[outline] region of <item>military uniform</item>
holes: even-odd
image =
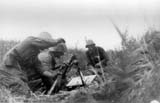
[[[102,62],[103,67],[104,66],[107,66],[108,58],[107,54],[106,53],[103,48],[96,46],[91,50],[86,51],[86,55],[88,59],[88,65],[93,65],[91,66],[95,67],[97,63]]]
[[[57,45],[57,46],[49,48],[49,49],[42,51],[38,54],[38,59],[40,63],[38,66],[39,70],[38,68],[40,75],[40,77],[45,86],[47,91],[50,90],[50,89],[53,84],[55,79],[56,79],[58,72],[59,72],[57,67],[55,66],[56,64],[56,59],[55,61],[56,56],[57,55],[53,53],[57,52],[61,52],[60,56],[62,56],[66,50],[67,49],[65,43],[61,43]],[[43,74],[45,71],[49,72],[53,75],[51,76],[45,75]]]
[[[45,71],[51,72],[54,76],[55,74],[55,77],[56,79],[57,71],[53,71],[53,70],[55,67],[56,62],[53,54],[51,54],[49,50],[44,50],[46,51],[42,51],[38,56],[38,60],[40,61],[39,67],[38,65],[40,75],[40,79],[41,78],[43,83],[44,83],[45,86],[47,91],[49,90],[54,82],[54,78],[45,76],[43,74],[44,70]]]
[[[88,48],[87,52],[86,50],[86,55],[88,59],[88,64],[89,70],[88,68],[89,72],[96,74],[98,77],[99,81],[103,81],[101,80],[105,81],[105,76],[104,72],[106,71],[105,67],[107,66],[107,63],[109,59],[108,56],[105,51],[102,47],[96,46],[96,44],[92,41],[94,40],[87,40],[86,43],[86,48]]]
[[[2,64],[2,70],[13,75],[21,80],[26,83],[28,82],[28,77],[33,74],[36,73],[38,69],[36,68],[39,63],[38,59],[37,58],[38,53],[40,53],[40,50],[46,49],[46,48],[57,45],[60,41],[60,40],[58,41],[51,39],[46,40],[41,38],[35,37],[29,37],[25,39],[25,40],[18,44],[9,51],[8,51],[4,57]]]

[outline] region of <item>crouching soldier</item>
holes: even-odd
[[[86,44],[86,48],[88,48],[87,52],[86,50],[86,55],[88,60],[88,64],[89,66],[98,67],[101,65],[104,67],[107,66],[107,63],[109,59],[108,56],[105,51],[102,47],[96,46],[96,44],[91,40],[87,40]]]
[[[105,51],[102,47],[96,46],[96,44],[92,41],[94,40],[87,40],[86,43],[86,48],[88,48],[87,52],[86,50],[86,55],[88,60],[88,64],[87,64],[90,69],[91,67],[91,69],[94,73],[98,72],[97,77],[98,75],[98,74],[100,75],[104,75],[104,74],[105,68],[107,65],[108,60],[109,60],[108,56]],[[96,68],[96,72],[95,70],[94,68]],[[104,76],[103,76],[103,80],[104,78]]]
[[[9,86],[6,87],[12,88],[16,83],[18,84],[22,84],[19,82],[24,82],[22,83],[27,85],[24,86],[20,86],[25,89],[25,90],[29,88],[28,85],[28,78],[30,75],[30,73],[36,72],[36,65],[35,65],[38,61],[37,56],[40,52],[40,50],[43,50],[47,48],[55,46],[60,43],[65,41],[63,40],[65,39],[56,39],[58,40],[52,39],[51,33],[50,35],[48,32],[42,32],[36,37],[31,36],[26,38],[26,39],[15,46],[10,50],[6,53],[2,62],[2,66],[1,70],[8,73],[9,74],[13,75],[11,76],[16,78],[18,79],[14,79],[14,83],[8,83]],[[18,90],[14,90],[12,91],[16,91]],[[7,84],[7,81],[6,82]]]
[[[45,87],[46,87],[46,92],[44,93],[47,93],[51,88],[57,76],[57,74],[58,76],[60,72],[59,71],[57,66],[56,68],[56,60],[54,59],[58,58],[58,59],[62,56],[63,56],[66,51],[67,51],[67,47],[66,47],[65,43],[61,43],[59,44],[55,47],[52,47],[48,49],[43,51],[38,55],[38,59],[40,62],[39,68],[39,72],[41,76],[42,82],[43,82]]]

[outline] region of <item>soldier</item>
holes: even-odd
[[[40,61],[39,70],[40,77],[46,88],[46,94],[49,91],[54,82],[54,80],[59,73],[60,73],[58,69],[58,67],[56,67],[56,60],[54,59],[58,58],[58,59],[62,56],[63,56],[66,51],[67,51],[67,47],[66,47],[65,43],[61,43],[59,44],[55,47],[52,47],[47,50],[42,51],[38,56],[38,60]]]
[[[86,43],[86,48],[88,48],[87,52],[86,50],[86,55],[88,59],[88,66],[99,67],[101,64],[103,67],[107,66],[107,63],[109,59],[108,56],[102,47],[96,46],[96,44],[92,41],[94,40],[87,40]]]
[[[4,57],[1,69],[6,72],[13,75],[15,77],[19,79],[14,81],[20,82],[17,80],[20,80],[26,84],[28,81],[28,77],[33,73],[36,71],[36,65],[38,61],[37,56],[40,52],[40,50],[43,50],[47,48],[55,46],[60,43],[65,41],[63,40],[65,39],[59,39],[55,40],[51,38],[53,37],[47,32],[42,32],[37,36],[39,37],[35,37],[31,36],[27,38],[23,41],[15,46],[10,50],[8,51]],[[10,84],[11,86],[14,84]],[[28,88],[27,85],[26,88]]]
[[[87,55],[88,62],[87,66],[89,67],[89,71],[92,70],[90,71],[97,75],[98,79],[99,79],[100,83],[105,82],[105,76],[104,71],[105,71],[104,69],[107,65],[108,60],[109,60],[108,56],[102,47],[96,46],[96,44],[92,41],[94,40],[87,40],[86,43],[86,48],[88,48],[88,50],[86,52],[86,57]]]

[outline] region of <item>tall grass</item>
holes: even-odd
[[[81,103],[134,103],[148,103],[153,99],[155,99],[160,100],[160,66],[159,52],[160,48],[160,37],[158,40],[156,34],[157,31],[153,31],[151,32],[146,32],[146,34],[140,40],[136,40],[136,39],[128,36],[127,32],[121,33],[123,32],[118,32],[123,41],[121,44],[123,49],[121,50],[111,50],[106,52],[109,56],[110,60],[107,68],[107,72],[109,75],[107,78],[108,82],[102,87],[98,89],[94,87],[85,89],[84,88],[79,90],[75,93],[69,96],[68,97],[63,103],[76,103],[74,102]],[[86,62],[87,64],[87,59],[85,53],[85,51],[77,49],[69,49],[69,53],[73,53],[73,54],[77,55],[81,68],[85,68]],[[0,58],[2,59],[3,55],[13,46],[18,42],[12,41],[10,41],[0,40],[0,47],[1,49],[0,54],[1,52]]]
[[[1,62],[5,53],[15,45],[19,42],[18,41],[10,40],[5,40],[1,39],[0,42],[0,62]]]

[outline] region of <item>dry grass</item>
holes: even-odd
[[[147,32],[143,39],[139,41],[135,40],[137,39],[127,37],[127,35],[120,34],[125,40],[125,42],[123,41],[122,45],[124,50],[118,51],[119,50],[107,51],[108,55],[109,53],[110,60],[109,64],[107,68],[105,68],[105,73],[107,73],[106,79],[107,81],[104,86],[97,88],[81,88],[74,91],[68,92],[62,92],[61,94],[57,94],[53,96],[37,95],[38,96],[33,95],[32,97],[27,99],[23,97],[15,97],[11,95],[9,91],[4,89],[1,89],[0,94],[0,98],[1,102],[3,100],[8,103],[43,103],[41,102],[50,103],[52,102],[57,103],[149,103],[150,100],[155,99],[160,100],[160,69],[159,71],[160,65],[159,52],[158,45],[160,48],[159,43],[157,39],[154,43],[148,43],[152,40],[148,40],[154,38],[155,38],[156,31],[151,32]],[[72,49],[69,53],[73,53],[77,55],[80,62],[81,68],[85,68],[86,63],[86,59],[84,51],[75,49],[77,50]],[[7,51],[8,49],[5,49],[1,54],[3,54],[5,50]],[[1,49],[4,49],[4,45],[3,48]]]
[[[3,40],[1,38],[0,43],[0,63],[2,61],[4,54],[16,44],[18,43],[18,41],[14,41],[14,40],[9,41]]]

